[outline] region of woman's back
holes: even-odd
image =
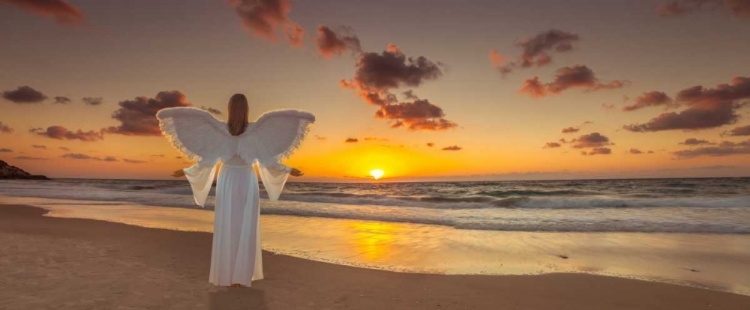
[[[239,156],[236,155],[231,158],[223,163],[224,165],[233,166],[247,166],[253,163],[248,163]]]

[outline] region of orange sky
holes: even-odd
[[[438,2],[426,5],[418,1],[365,3],[274,0],[275,7],[252,8],[255,0],[190,2],[180,6],[164,2],[106,3],[90,0],[55,0],[58,6],[0,4],[0,39],[12,43],[0,50],[0,159],[34,173],[57,177],[96,178],[169,178],[170,172],[188,165],[164,138],[149,133],[147,103],[187,105],[215,109],[220,119],[226,119],[226,102],[233,93],[242,92],[249,98],[252,118],[272,109],[299,108],[318,116],[307,140],[287,163],[306,172],[301,181],[369,181],[369,170],[384,169],[384,181],[720,176],[749,176],[750,172],[750,64],[745,56],[750,54],[750,8],[717,6],[711,10],[678,0],[681,10],[671,11],[658,0],[634,3],[531,1],[500,3],[496,1]],[[159,98],[159,92],[180,92],[181,98]],[[69,133],[51,130],[51,126],[63,126]]]

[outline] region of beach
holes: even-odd
[[[211,233],[150,228],[86,219],[44,217],[45,209],[16,205],[1,205],[0,210],[0,280],[4,289],[0,293],[0,308],[7,309],[443,309],[750,309],[750,296],[690,287],[620,278],[582,274],[509,275],[503,276],[418,274],[368,269],[332,264],[264,252],[265,280],[254,282],[252,288],[215,287],[207,282],[210,255]]]

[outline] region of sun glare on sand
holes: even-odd
[[[370,175],[376,180],[380,179],[384,174],[384,171],[380,169],[374,169],[370,171]]]

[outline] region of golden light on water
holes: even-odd
[[[386,261],[391,253],[392,244],[395,239],[395,234],[398,230],[398,226],[391,223],[379,222],[355,222],[348,227],[354,230],[347,233],[353,237],[355,248],[361,258],[369,262]]]
[[[381,178],[384,174],[384,171],[381,169],[374,169],[370,171],[370,175],[375,179],[377,180]]]

